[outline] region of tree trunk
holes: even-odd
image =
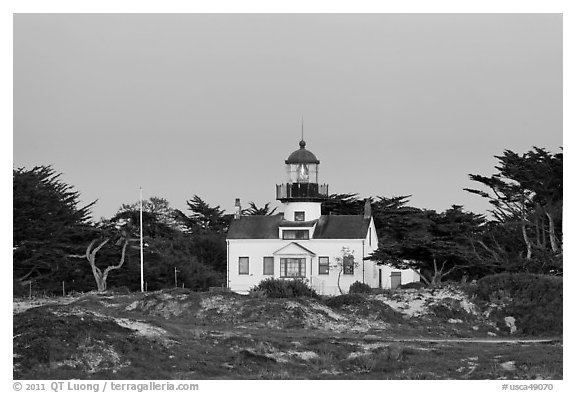
[[[94,277],[97,284],[97,286],[98,292],[102,292],[106,291],[107,287],[107,285],[106,280],[105,280],[99,275],[95,273],[94,272]]]
[[[123,265],[125,258],[125,254],[126,248],[128,244],[128,240],[126,237],[124,241],[121,258],[119,264],[112,266],[108,266],[103,272],[97,267],[95,262],[96,254],[110,239],[104,240],[99,246],[92,250],[93,245],[95,244],[96,240],[92,241],[88,247],[86,251],[86,256],[91,266],[93,275],[95,279],[97,286],[98,292],[102,292],[106,291],[107,287],[107,279],[109,272],[113,270],[118,269]]]
[[[522,229],[523,238],[525,242],[527,250],[526,255],[526,259],[530,260],[532,256],[532,244],[528,236],[526,229],[526,221],[527,221],[524,202],[523,204],[522,202],[521,213],[521,231]]]
[[[546,223],[543,217],[542,222],[542,247],[545,248],[548,246],[546,240]]]
[[[503,264],[503,260],[501,256],[494,250],[488,247],[483,241],[479,240],[475,240],[475,242],[488,252],[489,252],[492,257],[493,263],[499,264]],[[486,264],[485,258],[483,258],[475,251],[474,242],[471,242],[472,247],[478,259],[479,260],[484,264]],[[494,241],[496,245],[502,253],[502,251],[501,246],[494,240]]]
[[[455,270],[456,270],[456,266],[454,266],[446,271],[444,271],[444,270],[447,260],[444,260],[441,267],[438,269],[437,261],[433,257],[434,273],[430,281],[430,286],[435,286],[440,284],[443,278]]]
[[[343,270],[343,266],[342,269],[339,271],[337,283],[338,288],[341,295],[343,294],[343,292],[340,286],[340,278]]]
[[[429,280],[419,272],[414,269],[410,269],[414,272],[422,279],[427,286],[430,286],[431,284],[430,280]]]
[[[438,268],[436,258],[433,258],[434,272],[434,273],[431,279],[431,285],[434,286],[438,285],[441,281],[442,277],[442,272],[444,265],[444,263],[442,266],[439,271]]]
[[[119,269],[123,264],[125,259],[125,253],[128,243],[128,241],[129,240],[125,239],[122,250],[121,258],[119,264],[114,266],[108,266],[105,270],[102,275],[103,280],[105,284],[109,273],[113,270]]]
[[[526,245],[527,250],[526,253],[526,259],[530,260],[532,255],[532,245],[528,237],[526,229],[526,225],[523,221],[521,225],[523,237]]]
[[[542,246],[542,242],[540,236],[540,218],[538,215],[535,220],[535,224],[536,228],[535,227],[536,237],[536,246],[539,248],[543,247]]]
[[[545,213],[548,219],[549,225],[549,237],[552,250],[555,253],[557,253],[559,248],[555,234],[555,226],[553,218],[547,211],[546,213]]]
[[[434,273],[433,274],[431,278],[431,286],[436,286],[438,283],[438,269],[436,259],[437,258],[433,258]]]

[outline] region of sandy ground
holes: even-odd
[[[164,378],[203,379],[234,374],[235,378],[275,379],[364,378],[368,375],[385,379],[487,379],[554,379],[562,376],[562,339],[517,337],[506,329],[499,332],[463,294],[447,287],[441,290],[407,290],[389,295],[369,295],[369,303],[332,305],[325,299],[259,299],[248,296],[166,291],[143,294],[105,295],[92,293],[58,298],[15,300],[14,373],[17,378],[62,379],[91,377],[129,379]],[[433,305],[452,306],[458,317],[442,319],[435,315]],[[41,306],[50,306],[31,313],[24,312]]]

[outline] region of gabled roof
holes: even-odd
[[[312,228],[318,221],[319,220],[301,221],[294,221],[284,220],[285,219],[281,220],[279,226],[282,227],[288,227],[293,228],[291,227],[298,228]]]
[[[238,219],[233,220],[227,234],[227,239],[279,239],[279,227],[312,227],[311,222],[293,222],[284,220],[282,214],[278,214],[273,216],[243,216]],[[315,229],[311,240],[316,239],[364,239],[367,235],[371,218],[366,218],[362,215],[323,215],[317,221]]]
[[[279,254],[300,254],[303,252],[307,253],[307,254],[315,256],[316,254],[312,251],[301,245],[295,242],[291,242],[291,243],[273,252],[274,255]]]
[[[232,221],[227,234],[227,239],[279,239],[279,225],[283,217],[283,213],[271,216],[242,216],[238,219],[231,220]]]
[[[366,218],[362,215],[322,215],[319,220],[314,231],[313,238],[318,239],[364,239],[367,235],[371,218]]]

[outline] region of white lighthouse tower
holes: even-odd
[[[286,183],[276,184],[276,198],[283,203],[284,211],[275,215],[242,215],[240,201],[236,199],[236,212],[227,233],[227,287],[238,293],[246,293],[263,280],[271,278],[285,280],[303,280],[320,294],[335,295],[345,292],[355,282],[361,282],[373,287],[390,288],[395,285],[393,279],[400,276],[398,284],[417,280],[412,271],[396,271],[386,266],[378,266],[372,261],[366,259],[378,246],[378,239],[369,201],[365,205],[364,213],[355,215],[321,215],[321,203],[328,199],[328,185],[319,183],[319,161],[313,153],[307,149],[303,137],[299,144],[299,149],[291,153],[285,161],[286,169]],[[339,259],[343,259],[341,270],[334,269]],[[350,252],[343,258],[343,249]]]
[[[276,186],[276,198],[284,204],[284,219],[290,221],[310,221],[319,219],[321,215],[321,204],[328,196],[328,184],[318,184],[319,161],[313,153],[306,149],[306,142],[302,139],[299,144],[300,148],[289,155],[285,162],[286,166],[287,182]]]

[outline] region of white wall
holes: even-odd
[[[372,261],[367,261],[371,266],[370,268],[372,272],[370,279],[366,281],[371,287],[376,288],[380,287],[384,289],[391,289],[391,276],[392,272],[401,272],[401,285],[413,282],[420,282],[419,274],[410,269],[396,269],[386,265],[378,265]],[[365,246],[367,256],[378,248],[378,241],[377,234],[373,219],[372,218],[369,231],[365,240],[366,248]],[[380,274],[382,278],[382,282],[380,284]]]
[[[284,204],[284,219],[290,221],[294,221],[294,211],[305,211],[305,221],[315,220],[319,218],[321,214],[321,202],[289,202]]]
[[[268,277],[280,278],[280,258],[289,257],[306,258],[306,277],[310,285],[320,294],[333,295],[341,294],[338,288],[338,268],[331,268],[328,275],[318,273],[318,257],[325,256],[329,257],[330,266],[336,264],[336,257],[342,257],[342,246],[349,247],[353,253],[355,261],[358,265],[354,270],[354,275],[340,274],[340,286],[344,293],[348,292],[350,285],[356,281],[363,282],[376,289],[379,285],[378,270],[382,270],[382,288],[390,288],[390,275],[392,271],[400,271],[386,266],[377,266],[371,261],[363,261],[364,257],[368,255],[377,248],[377,236],[372,222],[370,228],[372,234],[363,239],[341,240],[322,239],[302,240],[295,241],[278,239],[262,240],[228,239],[228,273],[229,281],[228,285],[234,292],[247,293],[249,289]],[[263,275],[263,257],[274,257],[274,275]],[[238,275],[239,263],[239,257],[249,257],[249,275]],[[299,244],[316,254],[312,255],[292,247],[283,250],[279,250],[293,242]],[[402,284],[414,281],[414,271],[402,271]],[[420,280],[416,276],[416,281]]]
[[[386,265],[376,265],[374,272],[374,283],[373,287],[379,287],[379,277],[378,270],[382,271],[382,289],[391,289],[391,272],[401,272],[401,285],[413,282],[419,282],[420,280],[419,274],[409,269],[401,270],[403,269],[396,269]]]
[[[280,252],[274,256],[274,252],[291,243],[291,240],[228,240],[228,267],[229,287],[235,292],[246,293],[251,287],[255,286],[262,280],[269,277],[280,278],[280,258],[295,257],[306,258],[306,276],[311,286],[326,294],[335,294],[339,293],[337,285],[338,269],[331,269],[328,275],[318,275],[318,256],[327,256],[331,265],[336,263],[335,258],[341,256],[341,250],[344,245],[354,251],[355,260],[359,265],[354,271],[354,275],[341,275],[340,281],[342,289],[347,292],[350,285],[356,281],[362,282],[363,269],[362,258],[362,240],[337,240],[301,240],[295,242],[312,251],[315,255],[306,254],[304,250],[295,255],[294,251],[287,253]],[[263,258],[265,257],[274,257],[274,276],[263,275]],[[245,256],[249,257],[249,275],[238,275],[239,264],[238,259]],[[364,274],[366,278],[373,270],[367,271],[369,263],[364,262]]]

